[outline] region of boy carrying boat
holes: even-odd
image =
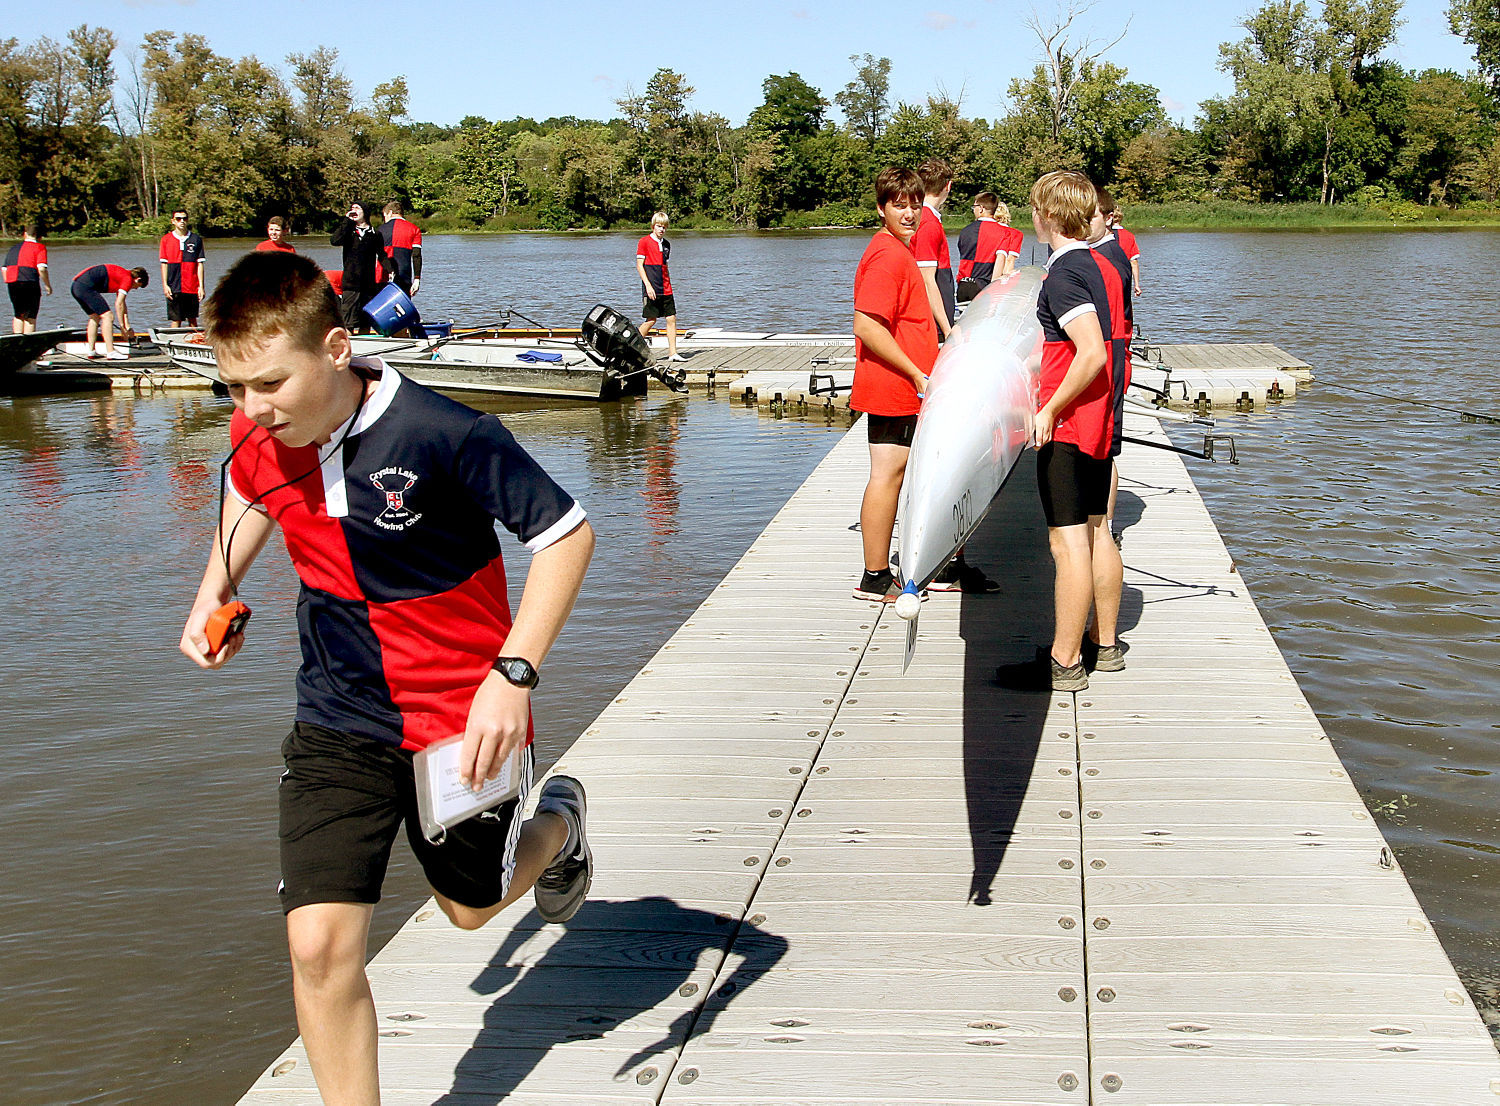
[[[882,222],[857,266],[854,283],[854,323],[856,362],[850,406],[866,415],[871,472],[863,498],[860,519],[865,570],[853,593],[856,598],[893,603],[899,592],[888,559],[901,487],[923,393],[938,353],[937,328],[927,283],[919,271],[910,246],[922,216],[925,189],[922,178],[908,168],[884,169],[876,179],[877,208]]]
[[[530,689],[579,592],[595,540],[581,508],[524,452],[500,422],[401,377],[377,359],[355,359],[330,285],[314,262],[296,254],[252,252],[233,265],[207,303],[208,334],[236,408],[215,545],[180,641],[180,650],[202,668],[222,668],[245,643],[242,623],[215,650],[208,627],[279,524],[302,585],[297,611],[302,651],[295,724],[282,746],[286,767],[279,786],[281,882],[298,1022],[320,1092],[329,1103],[378,1103],[376,1013],[364,969],[368,928],[401,822],[441,908],[458,927],[474,930],[533,887],[544,920],[568,920],[583,902],[592,874],[582,785],[565,775],[549,778],[532,819],[521,821],[532,769]],[[475,790],[519,750],[519,793],[429,841],[417,825],[413,752],[462,733],[461,776]],[[513,623],[495,520],[517,535],[535,554]]]
[[[1033,444],[1038,450],[1037,479],[1056,571],[1054,593],[1055,625],[1051,648],[1039,646],[1033,663],[1000,666],[995,677],[1002,685],[1030,690],[1080,691],[1089,687],[1081,647],[1092,606],[1097,629],[1099,662],[1121,651],[1115,638],[1124,566],[1105,522],[1110,483],[1114,402],[1110,361],[1111,305],[1105,274],[1086,241],[1096,209],[1095,186],[1081,173],[1057,170],[1038,179],[1030,194],[1038,238],[1052,249],[1036,308],[1044,339]]]

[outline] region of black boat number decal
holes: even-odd
[[[953,540],[956,545],[963,541],[970,528],[972,521],[972,492],[967,489],[953,506],[953,515],[954,527]]]

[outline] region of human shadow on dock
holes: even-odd
[[[1038,645],[1050,645],[1053,633],[1053,569],[1046,524],[1037,492],[1034,453],[1028,449],[1018,462],[987,516],[966,546],[966,558],[1000,581],[1001,591],[992,595],[963,595],[959,631],[965,645],[963,736],[963,765],[968,824],[974,858],[968,901],[984,907],[993,901],[994,883],[1011,841],[1028,830],[1017,826],[1044,739],[1062,740],[1058,733],[1047,733],[1046,718],[1054,694],[1007,690],[995,684],[995,667],[1031,660]],[[1140,620],[1140,591],[1127,587],[1121,600],[1121,633]],[[1135,510],[1131,522],[1139,519],[1145,504],[1121,491],[1121,505]]]
[[[546,926],[533,910],[515,924],[469,988],[477,994],[498,996],[485,1011],[482,1028],[455,1067],[450,1090],[435,1101],[466,1106],[503,1101],[543,1062],[552,1047],[591,1041],[603,1042],[584,1053],[574,1052],[576,1073],[562,1089],[587,1097],[592,1082],[609,1092],[628,1079],[645,1085],[665,1077],[687,1041],[708,1031],[729,997],[741,993],[786,956],[788,940],[741,919],[682,905],[663,895],[621,901],[589,900],[566,926]],[[528,956],[523,946],[532,941],[551,942],[539,956]],[[668,1021],[650,1014],[659,1007],[677,1011]]]

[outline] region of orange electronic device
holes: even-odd
[[[251,608],[242,602],[235,600],[220,607],[208,617],[205,627],[205,632],[209,645],[209,653],[215,655],[221,651],[227,640],[244,629],[252,614]]]

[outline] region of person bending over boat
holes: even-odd
[[[262,242],[254,248],[258,251],[296,253],[295,249],[286,239],[290,236],[286,218],[278,215],[270,218],[267,225],[267,239]]]
[[[34,333],[43,289],[49,297],[52,293],[45,245],[40,241],[41,233],[39,225],[31,224],[24,228],[22,242],[15,245],[6,254],[3,267],[4,278],[13,309],[12,333]]]
[[[595,542],[582,508],[520,447],[501,421],[405,379],[377,359],[352,358],[350,339],[322,270],[308,257],[253,251],[234,263],[207,303],[208,336],[236,409],[230,421],[231,450],[217,534],[179,646],[202,669],[221,669],[245,644],[244,623],[228,624],[216,649],[209,628],[279,524],[302,587],[297,610],[302,652],[295,722],[282,747],[286,768],[277,787],[282,881],[278,893],[286,921],[298,1023],[319,1091],[326,1102],[375,1104],[380,1099],[375,1008],[364,969],[371,916],[401,823],[442,910],[460,929],[476,929],[531,889],[544,921],[567,921],[585,900],[592,872],[583,786],[569,776],[552,776],[543,787],[534,817],[521,820],[532,773],[530,690],[577,597]],[[514,762],[520,792],[428,840],[418,819],[413,753],[461,733],[460,777],[475,789]],[[517,613],[512,621],[496,520],[533,551]]]
[[[1081,643],[1093,607],[1101,662],[1107,650],[1119,651],[1116,632],[1123,573],[1120,555],[1105,523],[1109,488],[1113,401],[1109,343],[1113,325],[1106,279],[1086,240],[1096,208],[1095,186],[1081,173],[1057,170],[1040,178],[1032,188],[1031,200],[1038,238],[1052,248],[1037,304],[1043,347],[1033,445],[1038,449],[1037,476],[1055,571],[1054,600],[1055,624],[1051,647],[1038,646],[1034,662],[998,667],[995,679],[1004,686],[1030,690],[1079,691],[1089,687]]]
[[[142,266],[129,269],[110,264],[100,264],[84,270],[75,275],[70,293],[88,317],[86,338],[87,350],[84,356],[91,359],[97,357],[96,342],[102,330],[106,359],[123,360],[128,358],[128,352],[115,350],[110,304],[105,299],[105,293],[115,292],[114,314],[118,317],[122,331],[129,333],[130,327],[127,306],[127,291],[148,287],[149,275]]]
[[[352,333],[367,332],[371,325],[362,310],[377,293],[381,277],[380,259],[384,253],[379,235],[369,223],[369,206],[359,201],[354,201],[330,237],[331,244],[342,248],[343,271],[343,290],[339,301],[344,327]]]
[[[860,511],[864,571],[852,595],[861,599],[893,603],[900,592],[890,568],[889,556],[899,497],[920,406],[938,350],[937,328],[926,283],[911,252],[911,244],[922,216],[925,188],[922,176],[906,167],[887,167],[876,178],[877,210],[883,223],[869,243],[855,271],[853,305],[856,360],[850,406],[865,415],[871,468]]]

